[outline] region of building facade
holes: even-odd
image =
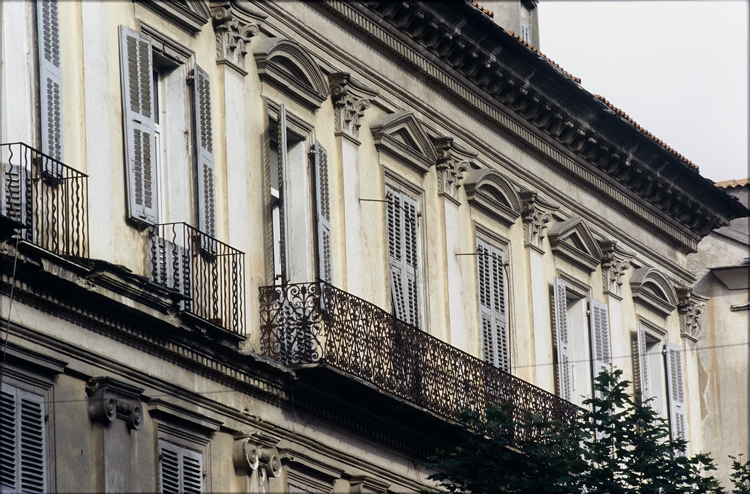
[[[703,300],[687,257],[709,233],[750,212],[699,174],[695,166],[539,52],[535,1],[518,1],[494,13],[470,3],[184,1],[67,2],[24,0],[0,3],[0,131],[2,174],[2,317],[5,322],[2,373],[2,490],[78,492],[414,492],[431,485],[423,458],[458,437],[461,411],[495,401],[511,402],[550,418],[565,418],[592,393],[592,379],[601,367],[617,366],[669,422],[674,435],[688,438],[691,454],[711,447],[701,400],[710,394],[690,319]]]

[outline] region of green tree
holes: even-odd
[[[587,493],[591,494],[660,493],[724,493],[711,472],[716,469],[709,455],[699,454],[689,458],[685,454],[687,442],[681,439],[671,440],[668,425],[649,405],[634,401],[626,391],[630,383],[622,378],[622,370],[601,372],[594,381],[595,397],[584,401],[585,407],[570,423],[546,422],[534,414],[514,409],[509,405],[491,405],[482,418],[476,411],[465,414],[467,438],[462,445],[450,451],[438,451],[430,460],[436,471],[430,478],[438,482],[442,489],[455,493]],[[514,420],[521,413],[525,420]],[[738,481],[743,482],[739,472]]]

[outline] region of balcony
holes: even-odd
[[[315,364],[328,366],[375,386],[381,392],[405,400],[450,420],[460,421],[463,410],[474,410],[482,415],[489,402],[509,403],[515,405],[514,410],[527,410],[547,420],[568,420],[576,411],[571,403],[496,368],[400,320],[374,305],[323,282],[264,287],[260,288],[261,350],[263,354],[288,367],[303,369]],[[526,415],[519,413],[516,419],[524,420]]]
[[[0,214],[3,224],[3,230],[18,229],[21,233],[21,238],[59,256],[77,259],[87,259],[89,255],[88,232],[88,176],[22,143],[0,144]]]
[[[181,294],[180,309],[186,313],[190,314],[241,337],[245,337],[244,290],[244,253],[199,231],[185,223],[158,224],[150,229],[151,280]]]

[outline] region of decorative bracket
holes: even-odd
[[[686,337],[697,342],[701,328],[699,319],[705,308],[708,298],[692,293],[692,288],[684,286],[680,286],[676,290],[678,301],[677,307],[680,318],[681,336]]]
[[[364,116],[365,112],[370,106],[370,102],[378,93],[353,77],[349,73],[343,72],[329,74],[329,82],[334,109],[335,121],[335,132],[347,134],[355,139],[359,139],[359,130],[361,126],[361,120]]]
[[[210,10],[216,38],[217,62],[228,62],[244,72],[245,66],[245,56],[250,39],[259,34],[259,21],[266,18],[267,14],[256,10],[247,2],[240,3],[234,0],[211,0]]]
[[[522,211],[521,213],[524,227],[525,245],[533,248],[543,254],[543,247],[544,231],[552,220],[552,213],[560,207],[544,200],[537,192],[526,190],[519,193],[522,203]]]
[[[478,155],[463,149],[454,142],[452,137],[439,137],[433,140],[433,144],[437,153],[437,158],[436,165],[438,184],[438,192],[440,196],[444,196],[453,200],[456,204],[460,204],[459,195],[460,182],[463,178],[462,173],[472,170],[471,160]]]
[[[97,421],[106,424],[114,422],[118,418],[125,420],[129,429],[139,431],[143,425],[143,412],[140,397],[144,389],[107,377],[101,376],[92,378],[87,384],[86,391],[89,398],[89,415],[92,421]]]
[[[260,490],[262,492],[266,489],[269,477],[278,478],[281,474],[281,462],[279,453],[275,445],[279,441],[261,433],[255,433],[251,434],[242,434],[235,437],[232,454],[233,462],[235,468],[240,468],[250,472],[256,472]]]
[[[599,244],[603,254],[601,262],[602,270],[604,292],[621,300],[622,296],[623,275],[630,267],[630,263],[635,254],[628,254],[618,246],[618,242],[614,240],[601,240]]]

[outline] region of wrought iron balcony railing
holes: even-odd
[[[20,229],[22,238],[59,256],[87,259],[89,255],[88,230],[88,176],[23,143],[0,144],[0,215],[16,228]]]
[[[260,287],[261,353],[291,368],[301,364],[324,363],[369,382],[381,389],[450,419],[460,421],[463,410],[474,410],[482,416],[489,402],[511,403],[519,420],[526,420],[522,410],[530,411],[544,419],[566,421],[577,412],[571,403],[480,360],[398,319],[372,304],[323,282]]]
[[[186,298],[181,302],[181,309],[191,313],[213,324],[240,335],[245,336],[244,253],[205,234],[185,223],[169,223],[151,227],[150,234],[151,268],[151,280],[179,292]]]

